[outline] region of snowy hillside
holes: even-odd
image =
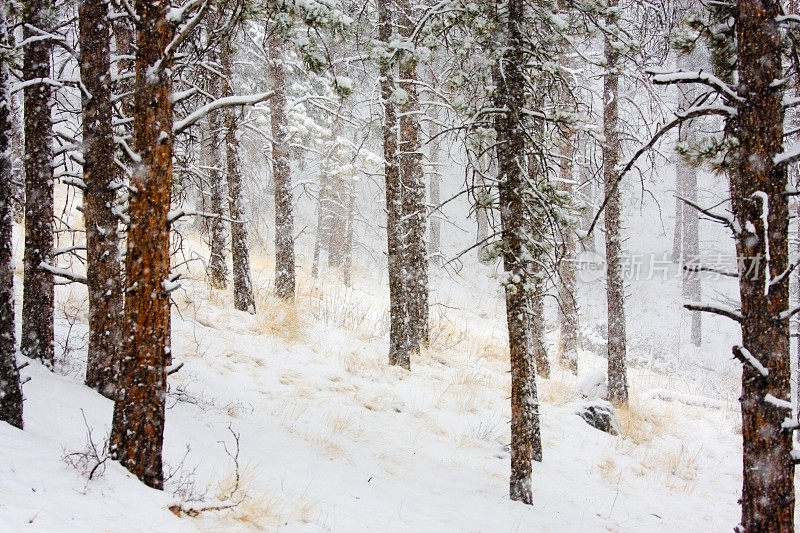
[[[166,488],[164,493],[147,488],[111,459],[93,471],[93,458],[79,462],[91,438],[100,454],[110,426],[112,403],[82,384],[87,324],[81,289],[59,288],[56,338],[61,349],[55,374],[32,362],[23,370],[26,417],[25,432],[0,424],[0,529],[7,531],[249,531],[726,531],[737,523],[741,462],[736,367],[727,361],[733,328],[721,319],[706,326],[714,345],[703,348],[703,359],[680,342],[679,280],[631,282],[629,312],[642,325],[631,332],[631,406],[620,411],[621,434],[615,437],[594,429],[577,416],[579,382],[605,368],[605,359],[586,349],[580,355],[578,378],[556,367],[552,379],[540,381],[544,461],[534,465],[532,507],[508,501],[509,378],[503,326],[503,301],[490,268],[463,269],[464,277],[436,274],[431,348],[412,362],[412,373],[386,365],[386,298],[377,272],[366,269],[348,290],[331,274],[315,283],[302,268],[296,307],[271,297],[265,273],[273,271],[265,256],[253,258],[255,278],[260,280],[256,316],[231,310],[230,295],[208,289],[201,266],[192,269],[174,299],[173,344],[176,361],[185,365],[170,378],[165,440]],[[602,289],[595,283],[581,286],[587,349],[603,314]],[[229,508],[176,517],[170,506]],[[191,246],[206,254],[196,238]]]

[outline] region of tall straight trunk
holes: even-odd
[[[549,379],[550,375],[550,363],[548,357],[545,340],[544,294],[545,290],[543,282],[536,280],[533,293],[530,297],[531,301],[530,330],[536,373],[544,379]],[[540,275],[540,266],[533,264],[532,269],[534,276]]]
[[[429,343],[428,273],[425,234],[427,216],[425,200],[425,187],[420,136],[420,109],[418,92],[417,61],[412,53],[407,52],[400,55],[399,68],[399,87],[405,97],[400,109],[399,126],[399,168],[402,202],[402,252],[405,275],[404,283],[407,296],[407,311],[408,347],[411,354],[419,353],[421,345]],[[409,0],[399,0],[398,7],[400,37],[410,44],[416,26],[412,12],[413,6]]]
[[[328,267],[343,267],[346,244],[347,219],[348,215],[347,209],[350,185],[345,178],[338,176],[329,176],[327,180],[326,193],[322,204],[323,216],[323,234],[328,254]]]
[[[743,448],[742,530],[746,532],[777,531],[792,531],[794,526],[794,468],[791,457],[792,435],[781,426],[791,412],[778,402],[770,402],[770,396],[786,401],[790,394],[789,320],[785,313],[789,306],[789,279],[784,274],[788,266],[788,199],[786,195],[787,173],[785,166],[773,164],[773,156],[782,152],[784,112],[782,106],[783,87],[772,82],[783,77],[781,59],[781,33],[776,19],[782,11],[781,2],[774,0],[739,0],[736,21],[740,102],[737,116],[732,120],[739,143],[736,165],[730,181],[734,215],[744,230],[737,234],[737,254],[741,263],[751,272],[739,277],[742,323],[742,339],[744,348],[769,371],[766,376],[744,357],[741,403]]]
[[[237,132],[239,122],[238,111],[231,107],[225,110],[224,125],[225,129],[226,165],[229,210],[231,219],[235,221],[231,223],[231,251],[233,268],[232,275],[233,279],[234,307],[238,310],[255,314],[255,303],[250,263],[247,231],[248,227],[241,181],[241,165],[239,153],[239,143]],[[223,44],[221,50],[221,64],[223,76],[223,96],[232,96],[233,54],[232,44],[229,37]]]
[[[402,231],[400,224],[402,216],[401,188],[399,171],[398,148],[399,137],[397,111],[393,98],[395,87],[395,62],[387,57],[381,60],[379,64],[381,92],[383,111],[382,132],[387,220],[386,219],[389,293],[390,305],[389,364],[410,369],[410,358],[405,337],[405,319],[406,313],[401,243],[402,239]],[[395,6],[393,0],[378,0],[378,38],[387,49],[386,55],[391,54],[390,44],[394,19]]]
[[[489,213],[490,207],[488,199],[491,193],[486,177],[492,170],[491,155],[487,149],[484,153],[485,148],[481,143],[478,147],[479,153],[476,163],[478,170],[475,174],[474,181],[477,188],[475,195],[478,200],[474,208],[476,213],[477,231],[477,243],[484,243],[477,249],[478,259],[481,260],[485,247],[489,239],[490,221]]]
[[[11,81],[9,67],[10,60],[5,53],[10,47],[5,4],[0,9],[0,420],[22,429],[23,425],[23,401],[16,358],[14,298],[14,265],[12,249],[13,215],[13,176],[11,147],[12,125],[12,111],[10,87]]]
[[[683,214],[682,263],[683,267],[682,278],[682,294],[684,299],[688,301],[697,302],[701,301],[702,291],[700,272],[691,268],[699,266],[699,214],[697,210],[684,205]],[[677,175],[681,185],[683,197],[696,204],[697,200],[697,170],[681,158],[677,164]],[[700,346],[702,342],[702,324],[700,311],[691,311],[691,320],[690,341],[696,346]],[[692,125],[684,125],[679,132],[679,140],[692,147],[697,141],[697,137],[692,129]]]
[[[541,461],[542,455],[533,341],[529,324],[532,313],[531,288],[535,282],[531,277],[531,262],[526,247],[529,226],[525,202],[526,192],[529,186],[525,174],[525,138],[521,110],[525,104],[525,81],[523,71],[525,43],[520,26],[523,20],[524,4],[523,0],[508,0],[507,5],[507,19],[504,24],[506,42],[501,44],[505,50],[497,69],[496,82],[495,107],[504,110],[495,120],[499,197],[503,245],[503,263],[506,274],[505,291],[511,370],[511,472],[509,488],[510,499],[532,504],[531,477],[533,460]]]
[[[684,196],[683,184],[680,173],[676,172],[676,179],[675,218],[675,222],[673,234],[672,262],[682,264],[683,262],[682,254],[684,246],[683,243],[683,229],[685,217],[684,206],[684,202],[679,198]]]
[[[576,295],[576,270],[575,261],[577,253],[577,237],[573,229],[568,227],[563,229],[562,256],[558,266],[559,339],[558,341],[557,360],[561,366],[570,370],[576,376],[578,369],[579,323],[579,313]],[[561,149],[561,189],[573,198],[575,191],[573,175],[574,135],[568,135]]]
[[[21,352],[26,356],[39,360],[51,367],[54,361],[54,279],[52,274],[41,265],[53,263],[53,243],[54,189],[51,111],[51,85],[43,81],[26,86],[24,90],[25,170],[25,244]],[[52,43],[47,40],[32,40],[24,49],[23,74],[24,80],[50,80]],[[56,15],[53,0],[29,0],[24,4],[23,17],[25,24],[23,32],[25,39],[40,35],[36,30],[48,32],[53,28]]]
[[[295,294],[295,257],[294,250],[293,197],[289,158],[288,122],[286,112],[286,93],[287,89],[284,50],[285,46],[278,35],[273,35],[269,41],[270,66],[269,71],[273,83],[274,95],[271,101],[270,109],[272,142],[272,163],[275,194],[275,254],[276,258],[275,271],[275,292],[278,297],[284,299],[293,299]]]
[[[347,287],[351,286],[352,276],[353,244],[354,246],[354,225],[355,217],[356,197],[352,182],[350,186],[348,206],[347,227],[346,231],[344,256],[343,263],[343,282]]]
[[[429,241],[428,250],[432,263],[438,266],[442,265],[443,259],[441,246],[442,214],[438,207],[441,203],[442,164],[440,160],[441,156],[441,142],[438,136],[440,132],[440,127],[438,123],[438,109],[434,106],[431,112],[431,124],[429,130],[430,135],[428,160],[430,169],[429,180],[429,202],[430,206],[429,215]]]
[[[13,209],[14,219],[21,223],[24,219],[25,194],[24,179],[24,136],[23,125],[24,119],[19,94],[12,94],[9,99],[11,107],[12,135],[12,160],[13,166],[12,171],[13,183],[12,181]]]
[[[162,448],[163,442],[166,387],[165,361],[169,348],[169,296],[166,285],[170,272],[169,213],[172,181],[173,127],[173,112],[171,98],[170,64],[163,54],[175,31],[167,20],[168,0],[137,0],[136,9],[140,24],[137,41],[134,99],[134,149],[141,159],[131,178],[130,217],[126,263],[125,336],[126,340],[119,381],[120,391],[115,402],[111,441],[112,453],[130,471],[147,485],[159,489],[163,488]]]
[[[83,0],[79,6],[80,43],[82,52],[80,56],[81,80],[87,91],[82,92],[83,179],[86,184],[84,195],[84,213],[87,253],[87,286],[89,301],[89,339],[87,357],[86,384],[112,399],[115,394],[122,334],[123,298],[116,216],[112,211],[116,195],[113,187],[120,177],[119,169],[114,160],[116,148],[113,135],[111,97],[110,42],[107,0]]]
[[[320,187],[318,195],[317,210],[317,228],[316,232],[312,263],[312,277],[317,278],[319,273],[319,268],[320,256],[326,231],[325,223],[326,217],[326,211],[324,205],[324,200],[327,194],[329,175],[325,167],[320,175]]]
[[[608,400],[617,405],[625,405],[628,401],[628,392],[626,362],[626,330],[622,268],[621,207],[619,188],[615,188],[620,152],[618,104],[619,96],[619,52],[607,36],[605,43],[606,69],[603,88],[604,116],[603,126],[605,141],[602,146],[603,164],[603,175],[608,202],[605,211],[605,236],[607,269],[606,292],[607,297],[608,377]],[[618,0],[609,0],[609,7],[617,7]],[[608,19],[606,24],[614,22]]]
[[[224,208],[224,174],[221,166],[223,159],[221,140],[223,134],[221,120],[223,111],[216,111],[209,114],[207,137],[209,159],[208,166],[210,201],[210,211],[213,217],[209,219],[210,239],[210,258],[208,268],[209,283],[212,288],[223,290],[227,289],[227,281],[228,273],[226,256],[227,238],[224,218],[227,214]],[[211,83],[210,91],[214,97],[221,97],[221,80],[215,76]]]

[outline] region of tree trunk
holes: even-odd
[[[683,243],[684,207],[684,202],[680,199],[684,194],[682,179],[682,175],[676,167],[676,180],[675,219],[675,223],[673,235],[673,245],[671,258],[673,263],[683,264],[682,252],[684,247]],[[681,164],[679,162],[676,166]]]
[[[21,351],[23,355],[41,361],[51,367],[54,361],[54,281],[52,273],[40,267],[42,263],[53,264],[53,242],[54,191],[51,110],[51,85],[44,82],[27,85],[24,90],[25,170],[25,245]],[[32,40],[24,49],[23,76],[25,80],[50,79],[51,40]],[[39,34],[34,28],[48,33],[53,28],[56,14],[52,0],[28,0],[25,4],[23,14],[25,25],[23,33],[26,40]]]
[[[232,275],[233,279],[234,305],[235,309],[255,314],[255,303],[249,255],[247,218],[244,206],[244,198],[241,181],[241,166],[239,154],[239,141],[237,137],[238,113],[234,108],[226,108],[224,122],[225,130],[226,162],[229,210],[231,218],[236,222],[231,223],[231,251],[233,267]],[[233,52],[230,40],[228,38],[222,46],[221,63],[224,80],[223,85],[223,96],[233,96],[232,79],[232,60]]]
[[[216,111],[209,114],[207,137],[209,159],[208,163],[210,202],[210,211],[213,217],[209,219],[210,233],[210,257],[208,269],[209,283],[212,288],[223,290],[227,289],[227,281],[228,273],[226,256],[227,238],[224,218],[226,215],[223,202],[224,196],[223,170],[221,166],[223,159],[221,140],[222,135],[221,111]],[[210,92],[216,98],[221,96],[221,81],[215,75],[210,83]]]
[[[682,294],[685,301],[700,302],[702,294],[700,271],[693,271],[692,267],[699,267],[699,214],[697,210],[688,206],[684,206],[683,211],[682,267]],[[680,158],[677,165],[677,175],[681,184],[684,198],[697,204],[697,170]],[[691,311],[691,326],[690,339],[693,345],[700,347],[702,340],[701,311]],[[679,133],[679,141],[684,142],[689,146],[696,145],[697,139],[691,125],[687,124],[682,127]]]
[[[440,127],[438,123],[438,109],[435,105],[431,112],[431,124],[429,130],[430,135],[429,148],[429,165],[430,169],[429,180],[429,202],[430,206],[429,219],[429,241],[428,252],[433,264],[439,266],[443,265],[443,258],[441,245],[442,213],[438,207],[441,203],[442,165],[440,161],[441,142],[438,136],[440,132]]]
[[[13,224],[13,175],[11,146],[12,124],[12,111],[10,87],[11,80],[9,69],[10,60],[6,52],[10,47],[5,5],[0,7],[0,421],[6,422],[18,428],[23,429],[23,401],[16,358],[14,294],[14,263],[12,250]]]
[[[119,169],[114,160],[116,148],[113,135],[111,97],[110,44],[108,16],[108,4],[106,0],[83,0],[79,7],[80,45],[82,52],[80,56],[81,79],[87,91],[83,92],[82,113],[83,153],[83,179],[86,185],[84,193],[84,213],[87,253],[87,286],[89,301],[89,339],[87,357],[86,384],[109,398],[114,398],[122,337],[123,298],[116,216],[112,210],[116,197],[114,186],[120,178]]]
[[[577,252],[577,237],[572,227],[563,228],[562,256],[558,264],[558,288],[559,320],[558,361],[561,366],[570,370],[576,376],[578,369],[579,325],[578,307],[576,295],[576,281],[575,260]],[[573,177],[573,162],[574,152],[573,135],[569,135],[561,149],[561,189],[573,198],[575,193]]]
[[[356,196],[355,191],[352,189],[353,185],[351,182],[351,189],[349,193],[348,211],[347,226],[345,244],[345,252],[343,264],[343,282],[345,286],[350,287],[352,279],[352,268],[354,237],[354,224],[355,218]]]
[[[739,0],[736,21],[740,102],[733,133],[739,140],[736,168],[731,177],[731,192],[734,214],[743,229],[737,236],[737,252],[740,262],[749,272],[739,277],[743,347],[769,371],[765,377],[753,364],[743,364],[741,403],[743,446],[742,530],[746,532],[793,531],[794,493],[791,432],[782,429],[782,422],[791,413],[778,402],[770,402],[768,395],[781,400],[788,400],[790,393],[789,319],[779,316],[789,308],[788,276],[783,275],[788,265],[788,199],[785,193],[787,182],[787,168],[773,164],[774,155],[782,152],[783,136],[782,87],[772,81],[783,77],[781,61],[781,35],[776,18],[781,14],[781,2],[773,0]]]
[[[14,220],[20,223],[24,221],[25,192],[24,179],[24,119],[19,94],[12,94],[9,98],[11,109],[12,133],[12,178],[13,210]]]
[[[270,65],[269,70],[275,93],[271,101],[270,109],[272,140],[272,163],[275,194],[275,221],[276,225],[275,244],[276,265],[275,269],[275,292],[278,297],[284,299],[293,299],[295,295],[295,270],[293,208],[293,196],[289,158],[288,123],[286,113],[286,90],[287,92],[284,50],[285,46],[278,35],[271,35],[269,42]]]
[[[174,30],[167,20],[168,0],[137,0],[136,9],[140,24],[137,40],[134,104],[134,149],[142,160],[131,177],[130,219],[126,260],[126,277],[128,285],[125,303],[125,351],[121,363],[120,392],[115,403],[111,442],[112,453],[130,471],[147,485],[159,489],[163,488],[162,450],[164,426],[166,383],[165,361],[169,348],[169,295],[165,285],[170,276],[169,217],[172,175],[173,121],[171,95],[170,64],[164,56],[165,48],[172,39]]]
[[[400,183],[398,153],[398,143],[399,137],[397,111],[393,98],[395,87],[394,62],[389,59],[395,8],[393,0],[378,0],[378,37],[382,45],[386,47],[385,56],[379,63],[381,94],[383,109],[382,134],[387,218],[386,222],[390,312],[389,364],[410,369],[410,358],[406,344],[404,326],[406,313],[401,243],[402,230],[400,223],[402,216],[401,187]]]
[[[402,202],[402,252],[405,271],[404,285],[408,296],[407,309],[408,318],[407,322],[409,350],[412,355],[418,353],[422,344],[426,345],[429,339],[428,270],[425,236],[427,213],[425,199],[426,193],[421,151],[417,70],[417,62],[412,51],[401,54],[399,64],[399,87],[404,97],[403,103],[400,107],[399,130],[399,168]],[[408,0],[399,0],[398,5],[400,37],[410,45],[416,25],[414,21],[412,3]]]
[[[603,125],[605,141],[602,146],[603,164],[603,175],[608,202],[605,211],[605,230],[607,277],[606,291],[607,295],[608,379],[608,399],[616,405],[626,405],[628,401],[628,391],[626,365],[626,329],[624,299],[624,286],[622,272],[621,204],[619,188],[615,187],[620,153],[618,106],[619,94],[619,53],[610,38],[606,38],[605,45],[606,71],[604,77],[603,101],[604,105],[604,121]],[[609,0],[609,7],[617,7],[618,0]],[[615,22],[610,17],[606,20],[609,25]]]
[[[505,22],[506,42],[501,44],[505,50],[497,70],[504,76],[496,76],[495,108],[505,110],[495,120],[499,197],[503,245],[503,261],[506,278],[505,284],[506,310],[511,366],[511,472],[509,488],[510,499],[532,504],[531,480],[532,460],[541,461],[542,454],[535,372],[534,348],[530,326],[532,284],[530,259],[526,249],[527,235],[529,227],[524,195],[529,185],[523,170],[525,166],[525,138],[521,112],[525,102],[525,80],[522,70],[524,63],[523,51],[525,43],[520,26],[523,19],[524,5],[523,0],[508,0],[507,18]]]

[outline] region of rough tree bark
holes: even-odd
[[[162,450],[164,426],[166,383],[165,361],[169,348],[169,298],[167,283],[170,275],[169,234],[168,215],[170,208],[172,173],[173,122],[171,96],[170,64],[164,53],[174,34],[174,29],[167,19],[168,0],[137,0],[135,8],[140,24],[137,40],[134,100],[134,149],[141,159],[131,178],[130,219],[126,260],[125,339],[124,355],[121,361],[120,392],[115,403],[111,440],[111,451],[115,458],[147,485],[159,489],[163,488]]]
[[[349,194],[347,224],[345,243],[345,250],[343,264],[343,282],[345,286],[350,287],[352,280],[353,249],[354,243],[354,229],[356,202],[356,195],[353,189],[353,185],[351,182]]]
[[[789,335],[789,276],[783,275],[788,265],[788,199],[786,195],[787,173],[785,166],[774,164],[773,156],[782,152],[784,111],[782,107],[783,87],[772,82],[783,77],[781,57],[781,33],[776,20],[782,11],[781,2],[774,0],[740,0],[736,14],[736,29],[740,103],[737,117],[728,123],[740,144],[730,181],[734,215],[744,230],[737,234],[737,253],[741,265],[745,266],[739,279],[742,321],[742,339],[744,348],[769,371],[766,375],[744,357],[741,403],[743,446],[742,530],[746,532],[792,531],[794,516],[794,469],[791,458],[792,435],[781,426],[791,411],[779,402],[769,402],[769,396],[787,401],[790,394],[790,358]]]
[[[224,175],[221,167],[223,159],[221,142],[223,136],[221,120],[223,111],[214,111],[209,114],[208,119],[207,143],[209,158],[208,169],[210,200],[209,210],[214,216],[208,220],[210,235],[210,258],[208,266],[209,285],[213,288],[223,290],[227,289],[227,282],[228,273],[226,256],[227,238],[224,218],[227,214],[224,208]],[[209,92],[216,98],[221,96],[221,86],[223,81],[214,76],[210,82]]]
[[[678,246],[678,257],[673,250],[673,261],[678,261],[683,268],[682,275],[682,294],[685,301],[700,302],[702,295],[702,288],[700,272],[691,268],[699,266],[699,211],[685,204],[679,197],[676,212],[676,246]],[[697,205],[697,168],[679,154],[676,163],[676,195]],[[678,133],[678,141],[691,150],[696,146],[698,138],[695,124],[688,123],[682,125]],[[700,346],[702,341],[702,314],[698,311],[691,311],[690,341],[696,346]],[[689,71],[697,70],[701,65],[696,51],[691,54],[683,54],[678,58],[677,67]],[[696,89],[689,88],[682,91],[681,98],[685,104],[690,104],[698,94]],[[690,8],[693,2],[690,2],[684,9]]]
[[[278,297],[284,299],[293,299],[295,295],[295,261],[294,246],[293,197],[289,158],[288,123],[286,113],[286,95],[287,90],[284,51],[284,44],[279,35],[272,35],[269,40],[269,52],[270,60],[269,71],[273,84],[274,94],[270,106],[272,142],[272,164],[275,193],[275,254],[276,258],[275,271],[275,292]]]
[[[253,314],[256,310],[251,271],[247,230],[247,219],[244,204],[244,195],[242,189],[241,166],[237,133],[240,112],[229,106],[225,111],[224,125],[225,129],[226,163],[229,210],[231,219],[237,222],[231,223],[231,251],[233,267],[232,275],[233,279],[234,305],[235,309]],[[232,96],[233,50],[230,37],[223,42],[221,49],[221,61],[222,73],[225,79],[223,83],[223,96]]]
[[[393,51],[390,47],[393,31],[395,5],[392,0],[378,0],[378,38],[385,48],[383,52],[384,56],[379,63],[380,80],[383,111],[382,132],[385,188],[387,217],[386,224],[390,309],[389,364],[410,369],[410,358],[406,341],[404,324],[406,311],[404,302],[403,285],[404,281],[402,259],[400,222],[402,215],[402,209],[398,154],[398,142],[399,138],[397,110],[393,97],[395,89],[395,63],[392,57]]]
[[[50,68],[52,44],[48,39],[33,40],[24,48],[23,77],[26,81],[41,80],[24,88],[25,180],[25,245],[21,350],[23,355],[41,361],[51,367],[54,361],[54,279],[52,274],[40,265],[53,263],[53,244],[54,188],[52,138]],[[28,39],[41,34],[37,30],[49,33],[54,26],[56,15],[53,0],[28,0],[23,7],[24,37]]]
[[[683,268],[682,277],[682,294],[685,301],[700,302],[702,294],[701,277],[699,271],[691,269],[699,266],[699,214],[697,210],[685,205],[683,209],[682,263]],[[679,157],[676,167],[677,179],[681,184],[683,198],[697,204],[697,169]],[[691,320],[690,341],[696,346],[700,346],[702,342],[702,324],[700,311],[691,311]],[[691,124],[685,124],[679,132],[679,141],[691,146],[696,143],[697,138]]]
[[[6,5],[1,5],[0,10],[0,421],[6,422],[18,428],[23,429],[23,401],[16,358],[14,295],[14,264],[12,250],[13,210],[13,177],[11,143],[12,127],[12,113],[9,65],[10,61],[5,50],[10,50],[9,36],[6,18]]]
[[[605,211],[605,232],[607,275],[606,284],[607,305],[608,369],[608,400],[617,405],[625,405],[628,401],[628,391],[626,365],[626,327],[624,301],[624,285],[622,271],[621,202],[619,189],[615,186],[616,182],[620,152],[618,105],[619,65],[620,55],[610,37],[606,37],[605,44],[606,71],[604,75],[603,97],[604,113],[603,129],[605,140],[602,147],[605,193],[608,200]],[[619,0],[609,0],[608,4],[609,8],[616,8]],[[609,25],[615,24],[613,19],[610,15],[605,22]]]
[[[505,292],[511,367],[511,472],[509,490],[510,499],[532,504],[531,480],[532,460],[541,461],[542,454],[534,360],[534,349],[529,323],[531,312],[531,267],[525,248],[527,239],[528,221],[526,216],[525,195],[528,186],[525,174],[525,137],[521,113],[525,100],[525,81],[523,73],[525,41],[520,26],[523,20],[524,0],[508,0],[504,24],[505,36],[504,51],[498,70],[504,74],[496,77],[495,107],[506,111],[495,118],[496,150],[498,166],[499,201],[502,229],[504,269],[506,273]]]
[[[571,227],[563,229],[562,256],[558,266],[558,284],[559,322],[558,355],[557,360],[561,366],[568,369],[576,376],[578,371],[579,325],[579,312],[576,295],[576,271],[575,260],[577,252],[577,236]],[[573,135],[568,135],[561,149],[561,189],[573,198],[575,191],[573,173],[573,164],[574,150]]]
[[[83,179],[86,185],[84,192],[84,213],[87,253],[87,286],[89,301],[89,339],[87,357],[86,384],[112,400],[116,390],[116,377],[122,340],[123,297],[116,215],[112,211],[116,195],[114,187],[120,177],[119,169],[114,160],[116,148],[112,123],[110,54],[110,40],[107,0],[84,0],[79,4],[80,54],[81,79],[87,91],[82,91]]]
[[[430,169],[429,180],[429,202],[430,206],[429,215],[429,240],[428,251],[432,263],[438,266],[443,265],[443,259],[441,246],[442,212],[438,207],[441,203],[442,164],[440,160],[441,156],[441,141],[438,136],[441,128],[438,123],[438,108],[434,105],[430,112],[431,120],[429,131],[430,136],[428,161]]]
[[[418,354],[422,345],[426,345],[429,339],[428,270],[425,236],[427,215],[425,181],[422,163],[420,115],[418,88],[417,61],[412,52],[400,53],[398,69],[401,106],[399,110],[399,162],[400,192],[402,199],[402,262],[404,267],[407,317],[408,347],[411,355]],[[408,0],[398,0],[398,23],[400,37],[410,46],[416,26],[413,13],[414,5]]]

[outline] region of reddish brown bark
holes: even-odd
[[[791,411],[769,402],[766,395],[783,400],[789,400],[790,383],[789,320],[780,316],[789,306],[789,276],[775,281],[788,267],[788,199],[785,194],[787,179],[786,167],[774,165],[773,156],[783,150],[783,88],[772,81],[783,77],[781,58],[781,33],[775,18],[781,13],[781,3],[773,0],[740,0],[736,17],[740,103],[737,116],[729,126],[740,142],[734,171],[730,179],[734,215],[744,229],[737,236],[737,253],[741,264],[751,271],[739,279],[741,303],[743,346],[770,371],[766,377],[752,364],[743,365],[741,406],[742,416],[743,453],[742,530],[746,532],[792,531],[794,516],[794,469],[790,455],[792,444],[791,433],[781,427]]]
[[[498,167],[499,209],[501,217],[503,248],[503,263],[506,276],[505,285],[506,313],[511,365],[511,473],[509,487],[510,498],[530,505],[533,501],[531,487],[532,461],[541,461],[542,453],[535,370],[535,348],[530,323],[533,312],[531,295],[535,285],[529,255],[525,249],[529,225],[525,203],[529,183],[524,174],[525,164],[525,135],[521,112],[525,102],[524,51],[525,44],[520,25],[523,20],[524,4],[523,0],[509,0],[504,28],[505,32],[504,52],[494,76],[496,81],[495,107],[505,111],[495,118],[496,152]]]
[[[166,385],[165,358],[168,348],[169,324],[169,300],[165,285],[170,269],[168,213],[170,209],[172,170],[173,124],[169,64],[164,64],[164,52],[175,31],[166,19],[169,2],[165,0],[136,0],[136,11],[141,21],[137,41],[135,90],[134,95],[134,148],[141,160],[131,178],[130,219],[126,260],[126,277],[128,285],[125,303],[125,351],[121,362],[120,389],[114,409],[114,421],[112,429],[112,452],[121,463],[147,485],[156,488],[163,488],[162,450],[164,426]]]

